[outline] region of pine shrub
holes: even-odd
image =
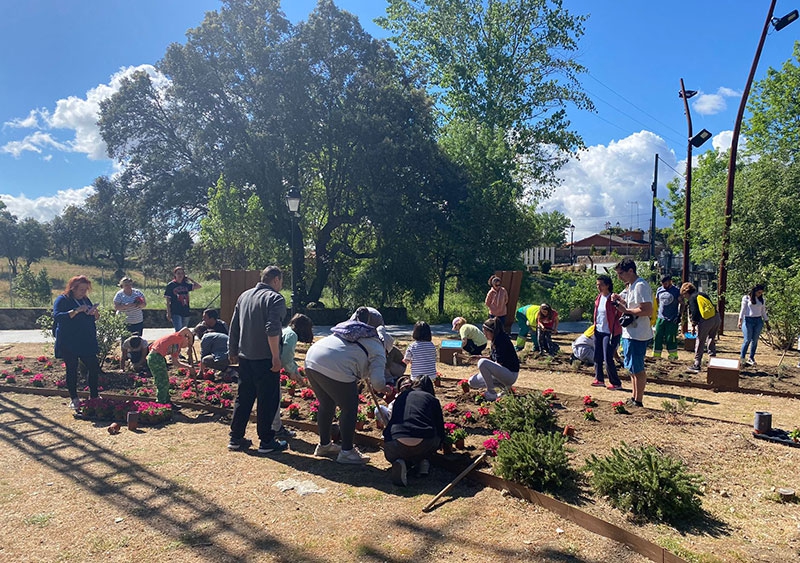
[[[566,438],[558,433],[543,433],[532,430],[513,433],[509,439],[500,441],[494,466],[497,474],[502,477],[538,491],[557,491],[571,474],[568,458],[565,448]]]
[[[529,430],[536,430],[540,432],[547,432],[554,429],[556,418],[549,401],[542,395],[538,393],[531,393],[524,395],[507,395],[497,402],[489,417],[490,423],[497,429],[511,433]]]
[[[591,472],[590,483],[599,495],[606,496],[614,507],[651,521],[661,521],[672,523],[698,515],[701,511],[701,476],[688,472],[681,461],[660,453],[654,446],[636,448],[627,446],[623,441],[621,448],[612,448],[611,453],[601,459],[594,455],[587,460],[586,469]]]

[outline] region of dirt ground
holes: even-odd
[[[0,536],[0,561],[137,561],[151,557],[182,561],[485,561],[487,554],[508,561],[636,562],[647,560],[617,543],[595,535],[543,509],[464,481],[431,514],[420,510],[454,475],[435,467],[427,479],[411,478],[408,489],[392,486],[381,451],[369,451],[373,461],[366,467],[348,467],[311,456],[317,436],[302,431],[291,443],[291,452],[272,457],[226,451],[227,421],[215,416],[183,411],[173,424],[110,436],[102,423],[74,419],[63,399],[4,392],[0,397],[0,526],[7,532]],[[773,426],[789,429],[800,425],[800,400],[682,388],[658,382],[648,385],[644,406],[628,416],[612,414],[610,402],[630,395],[590,386],[591,370],[575,371],[568,361],[528,361],[517,385],[535,389],[554,388],[559,396],[559,424],[576,426],[576,438],[570,442],[570,456],[576,469],[590,453],[603,454],[623,440],[632,445],[652,444],[680,459],[705,479],[704,519],[677,530],[665,525],[636,525],[580,484],[561,499],[643,536],[690,561],[792,561],[800,557],[800,503],[779,503],[775,488],[800,486],[800,449],[755,440],[750,433],[755,410],[773,412]],[[697,401],[691,414],[731,421],[723,422],[689,416],[669,421],[661,411],[661,402],[684,396]],[[274,484],[291,479],[309,481],[326,491],[301,496],[292,490],[282,492]],[[762,345],[757,359],[767,378],[776,378],[779,356]],[[583,421],[581,396],[589,394],[598,401],[597,422]],[[439,365],[444,376],[460,379],[474,373],[474,366]],[[720,343],[720,356],[737,356],[736,336],[725,336]],[[0,355],[43,353],[42,344],[0,351]],[[690,354],[683,351],[673,370],[690,365]],[[565,352],[574,335],[560,335],[557,339]],[[800,370],[789,366],[784,379],[800,377]],[[669,363],[663,360],[647,365],[648,372]],[[786,357],[784,365],[795,366],[798,358]],[[471,441],[473,457],[480,450],[478,441]]]

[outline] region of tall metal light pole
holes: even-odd
[[[576,228],[574,224],[571,224],[569,228],[570,230],[570,265],[574,265],[574,234],[575,228]]]
[[[606,221],[605,223],[605,227],[607,231],[608,235],[608,253],[610,257],[611,251],[611,227],[612,225],[610,221]]]
[[[300,191],[297,187],[291,187],[286,196],[286,202],[290,215],[290,238],[291,268],[292,272],[291,279],[291,295],[290,314],[293,315],[295,311],[294,310],[297,304],[297,290],[296,292],[297,283],[296,254],[294,242],[295,220],[299,217]]]
[[[651,220],[650,227],[650,239],[649,260],[651,263],[655,255],[655,244],[656,222],[656,207],[657,191],[658,169],[658,164],[659,156],[656,152],[654,162],[654,173],[653,182],[651,187],[653,196],[652,199]]]
[[[747,100],[770,24],[778,31],[798,19],[798,10],[794,10],[781,18],[772,18],[777,0],[772,0],[770,6],[742,96],[737,115],[732,136],[727,181],[725,211],[725,221],[722,238],[722,252],[719,270],[718,289],[718,310],[722,323],[718,333],[723,335],[727,285],[727,264],[729,256],[730,234],[730,228],[732,219],[733,195],[739,137]]]

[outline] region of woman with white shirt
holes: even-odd
[[[738,328],[742,329],[744,338],[740,353],[740,361],[752,366],[756,365],[754,358],[760,334],[765,324],[768,331],[770,329],[763,295],[764,291],[764,285],[758,284],[752,288],[749,294],[745,294],[742,298],[738,322]],[[749,346],[750,350],[749,358],[745,360]]]
[[[595,327],[594,334],[594,354],[595,378],[591,385],[597,387],[605,386],[610,390],[622,390],[622,384],[617,372],[614,356],[619,346],[622,333],[622,327],[620,323],[621,314],[610,298],[613,288],[612,279],[607,275],[599,275],[596,280],[596,285],[598,293],[595,303],[593,319]],[[607,372],[609,383],[605,384],[604,365]]]

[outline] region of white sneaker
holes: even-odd
[[[397,486],[408,486],[407,477],[407,467],[405,462],[403,459],[399,459],[392,463],[391,474],[392,482]]]
[[[753,359],[749,358],[745,360],[745,363],[750,366],[756,366],[756,362]]]
[[[360,465],[367,464],[371,458],[367,455],[363,454],[355,447],[350,450],[341,450],[338,455],[336,461],[342,464]]]
[[[80,409],[80,399],[78,398],[74,398],[72,399],[71,399],[69,407],[74,410],[76,410],[76,411]]]
[[[421,476],[428,476],[430,469],[430,463],[428,459],[424,459],[419,462],[418,469],[418,474]]]
[[[325,457],[339,454],[341,451],[341,447],[333,442],[326,445],[318,444],[315,449],[314,456],[321,457]]]

